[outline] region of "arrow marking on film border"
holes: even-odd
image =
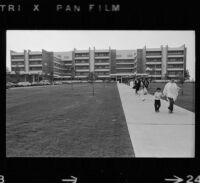
[[[77,178],[73,176],[70,177],[73,179],[62,179],[63,182],[69,182],[76,183],[77,182]]]
[[[174,179],[165,179],[165,181],[173,181],[175,183],[179,183],[183,181],[183,179],[179,177],[174,175]]]

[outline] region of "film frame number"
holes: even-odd
[[[5,181],[4,176],[2,175],[0,175],[0,183],[4,183]]]
[[[191,175],[188,175],[187,178],[188,178],[186,182],[187,183],[200,183],[200,176],[199,174],[196,178]]]

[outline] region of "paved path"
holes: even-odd
[[[194,157],[195,141],[195,113],[189,111],[178,106],[174,106],[174,113],[170,114],[168,112],[168,102],[162,100],[161,105],[160,112],[155,114],[154,107],[154,101],[152,95],[145,95],[145,101],[142,101],[140,97],[136,95],[133,89],[129,86],[122,84],[118,84],[118,87],[122,104],[124,111],[132,143],[136,157]]]

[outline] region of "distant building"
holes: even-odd
[[[140,73],[144,73],[148,67],[150,71],[150,75],[156,80],[166,79],[166,77],[171,78],[178,79],[178,76],[184,76],[184,72],[186,71],[186,49],[185,45],[182,46],[177,48],[173,48],[166,46],[165,47],[161,46],[160,48],[148,48],[144,47],[143,49],[138,49],[137,52],[137,72]]]
[[[178,48],[171,48],[167,46],[158,48],[146,48],[134,50],[117,50],[109,48],[109,49],[100,50],[96,49],[80,50],[75,49],[72,51],[61,52],[37,51],[24,50],[24,52],[20,52],[10,51],[11,57],[11,74],[19,73],[21,80],[36,81],[43,79],[51,79],[66,80],[70,79],[83,80],[87,80],[89,72],[95,72],[99,79],[107,80],[106,79],[118,80],[122,82],[128,78],[132,78],[137,75],[148,73],[152,78],[158,80],[165,79],[166,77],[175,79],[182,74],[183,76],[186,69],[186,50],[185,45]]]

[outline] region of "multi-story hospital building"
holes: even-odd
[[[73,79],[80,80],[87,80],[90,72],[95,72],[99,79],[109,79],[122,81],[128,78],[132,78],[137,75],[147,74],[156,80],[167,79],[165,77],[177,79],[178,76],[183,75],[186,69],[186,48],[184,44],[183,46],[176,48],[172,48],[167,46],[158,48],[147,48],[128,50],[118,50],[109,48],[107,49],[95,49],[79,50],[75,49],[71,51],[61,52],[38,51],[24,50],[24,52],[20,52],[10,51],[11,59],[11,74],[18,72],[22,80],[36,81],[43,77],[50,77],[54,79],[63,80]]]

